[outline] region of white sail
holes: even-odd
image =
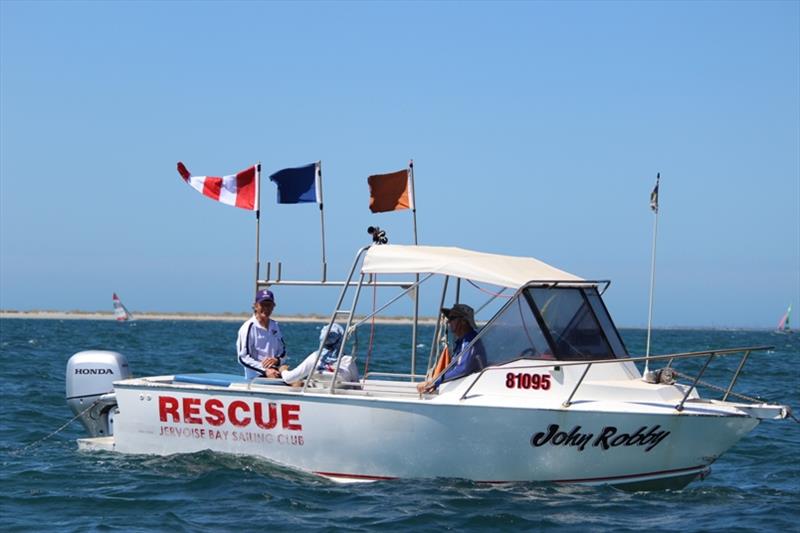
[[[127,309],[116,294],[117,293],[113,293],[112,300],[113,305],[114,315],[117,321],[126,321],[133,320],[133,316]]]

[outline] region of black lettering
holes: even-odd
[[[553,436],[552,440],[552,444],[555,445],[560,445],[565,442],[568,436],[566,432],[560,431]]]
[[[568,435],[566,440],[565,445],[575,446],[578,439],[583,435],[578,433],[582,426],[575,426],[572,431]]]
[[[647,429],[647,426],[643,426],[638,429],[632,434],[631,434],[629,439],[625,446],[631,446],[635,444],[640,444],[643,437],[643,431]]]
[[[607,451],[610,447],[608,439],[612,436],[617,432],[617,427],[609,426],[604,428],[593,444],[594,447],[601,446]]]
[[[645,453],[650,451],[655,447],[671,433],[668,431],[662,431],[650,446],[645,449]]]
[[[615,447],[619,446],[626,443],[626,441],[630,438],[629,434],[624,433],[617,436],[611,441],[611,445]]]
[[[644,435],[639,443],[640,446],[645,446],[651,443],[651,441],[658,437],[658,429],[660,429],[660,425],[655,425],[654,427],[650,428],[648,432]]]
[[[535,447],[539,447],[547,443],[553,436],[559,428],[559,424],[551,424],[548,428],[547,433],[540,432],[531,437],[531,445]]]
[[[106,368],[98,368],[100,369],[92,368],[76,368],[74,374],[91,375],[96,375],[113,374],[113,370]]]

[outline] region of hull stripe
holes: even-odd
[[[700,465],[692,467],[643,473],[607,477],[595,478],[570,479],[566,480],[553,480],[553,482],[560,483],[569,483],[592,482],[600,481],[621,480],[634,478],[673,474],[688,473],[694,470],[701,470],[707,467],[707,465]]]
[[[653,476],[672,474],[689,473],[694,470],[701,470],[706,468],[706,464],[692,467],[643,473],[606,477],[573,479],[553,480],[542,480],[543,482],[562,483],[572,483],[595,482],[611,481]],[[393,477],[338,473],[315,471],[314,474],[330,477],[369,480],[393,480],[399,478]],[[512,481],[476,481],[480,483],[508,483]]]

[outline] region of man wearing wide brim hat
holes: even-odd
[[[442,308],[441,312],[448,322],[448,327],[456,339],[453,354],[454,361],[447,370],[434,379],[417,384],[419,393],[430,392],[436,389],[444,382],[449,381],[477,372],[486,366],[486,356],[484,347],[480,340],[469,346],[477,335],[477,326],[474,319],[474,309],[467,304],[456,304],[449,308]]]
[[[243,366],[246,378],[251,379],[258,377],[278,377],[278,369],[286,355],[286,346],[278,323],[270,318],[275,306],[275,298],[273,292],[267,289],[262,289],[257,292],[253,306],[254,314],[239,329],[237,341],[237,353],[239,362]]]

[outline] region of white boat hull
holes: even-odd
[[[635,404],[580,402],[566,408],[556,405],[494,406],[468,399],[449,403],[412,398],[398,400],[346,394],[302,393],[287,387],[268,387],[276,390],[225,390],[180,384],[141,385],[141,379],[116,384],[118,412],[113,418],[113,440],[84,439],[81,447],[112,449],[124,453],[165,455],[205,450],[257,456],[291,467],[329,477],[348,480],[449,477],[486,482],[532,481],[579,483],[631,484],[658,479],[681,487],[706,470],[709,465],[758,424],[758,419],[724,406],[703,405],[695,408],[688,404],[681,414],[668,405],[645,412]]]

